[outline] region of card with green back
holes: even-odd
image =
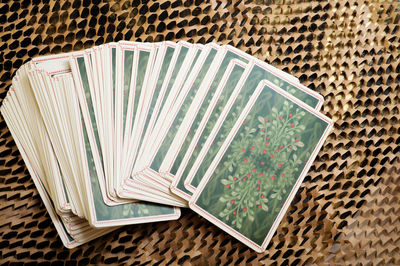
[[[319,110],[323,102],[323,98],[317,93],[300,84],[289,79],[270,68],[270,66],[261,61],[257,60],[247,74],[243,81],[238,84],[223,110],[219,109],[215,109],[211,119],[208,120],[201,135],[195,140],[197,145],[191,152],[191,156],[181,169],[180,177],[185,179],[184,183],[187,190],[193,193],[209,165],[221,146],[222,142],[209,137],[216,131],[222,137],[226,137],[230,131],[238,114],[242,112],[244,107],[247,103],[248,98],[254,91],[260,81],[264,80],[268,80],[315,109]],[[222,121],[220,124],[216,121]]]
[[[107,196],[106,185],[106,178],[104,171],[103,150],[101,146],[100,141],[98,126],[98,120],[96,119],[95,106],[95,98],[93,94],[94,90],[92,85],[91,87],[91,78],[92,80],[90,63],[87,57],[85,57],[85,52],[78,52],[73,55],[73,59],[71,59],[71,66],[73,75],[77,89],[81,91],[82,99],[81,97],[82,103],[81,104],[85,103],[84,110],[85,110],[84,114],[88,114],[85,118],[88,120],[81,120],[91,125],[92,130],[88,134],[90,135],[92,143],[91,143],[93,151],[97,151],[93,158],[95,165],[97,169],[101,190],[101,194],[105,203],[112,206],[112,200]]]
[[[253,58],[249,55],[240,50],[228,45],[220,47],[220,58],[211,62],[211,67],[206,61],[201,70],[208,69],[208,72],[204,75],[199,74],[195,82],[194,87],[187,95],[182,104],[181,108],[175,117],[172,126],[164,140],[157,154],[159,156],[164,153],[167,154],[163,159],[158,171],[166,178],[173,181],[192,140],[198,131],[202,131],[199,121],[210,114],[210,102],[219,107],[223,106],[223,102],[217,101],[220,95],[216,90],[220,83],[225,71],[233,59],[239,62],[247,63]],[[278,74],[290,80],[288,74],[280,71],[269,65],[269,69],[274,71]],[[221,96],[226,98],[226,94],[230,95],[229,90]],[[153,163],[157,163],[157,158],[155,158]],[[213,66],[219,66],[214,69]]]
[[[153,128],[148,131],[144,139],[144,142],[139,151],[138,155],[144,159],[149,151],[149,146],[152,146],[153,138],[153,132],[157,125],[162,122],[161,115],[163,111],[165,112],[171,107],[167,104],[171,101],[168,99],[174,99],[176,96],[177,90],[173,90],[174,82],[178,83],[177,79],[181,69],[182,69],[185,59],[190,58],[191,50],[194,47],[190,44],[185,42],[181,42],[176,48],[173,55],[172,60],[168,67],[168,73],[163,81],[161,89],[164,92],[160,101],[160,105],[158,109],[153,111],[151,115],[151,119],[153,124]],[[142,170],[139,161],[137,162],[135,170]],[[194,63],[189,67],[192,68]]]
[[[142,132],[144,116],[146,115],[147,111],[146,107],[150,98],[149,96],[151,91],[152,91],[150,79],[155,61],[154,61],[156,53],[158,52],[159,46],[154,44],[136,44],[136,54],[134,58],[134,64],[138,70],[131,73],[131,84],[129,90],[129,98],[126,118],[124,122],[125,124],[126,122],[124,144],[123,148],[122,167],[121,174],[116,178],[115,189],[117,191],[125,177],[129,176],[135,158],[140,136],[138,131]]]
[[[192,67],[193,63],[202,48],[198,45],[194,45],[184,42],[179,42],[178,45],[174,45],[175,48],[172,55],[171,62],[168,62],[170,57],[168,55],[165,66],[168,70],[164,76],[164,80],[162,82],[163,77],[161,77],[159,84],[162,84],[160,93],[162,97],[158,97],[156,104],[158,106],[157,110],[153,110],[151,117],[152,125],[153,129],[147,130],[146,135],[143,139],[140,150],[136,157],[138,159],[135,163],[143,159],[152,147],[154,140],[151,136],[152,131],[157,131],[155,128],[164,121],[165,114],[161,114],[169,108],[180,89],[180,84],[184,82],[185,75],[181,74],[189,71]],[[141,199],[143,195],[138,195],[138,192],[152,195],[157,195],[163,197],[168,196],[170,202],[179,200],[179,204],[175,206],[184,206],[183,201],[171,193],[167,187],[163,187],[157,183],[152,182],[148,182],[147,178],[139,176],[137,171],[134,170],[131,176],[125,180],[122,191],[124,195],[124,197],[129,195],[134,198]],[[170,48],[169,55],[172,51]],[[166,43],[170,46],[170,43]],[[145,200],[148,200],[147,196]]]
[[[110,206],[105,203],[102,197],[102,193],[100,183],[102,172],[102,168],[97,167],[95,156],[100,156],[96,153],[102,152],[98,149],[97,128],[92,113],[93,109],[90,97],[88,77],[88,73],[85,62],[80,54],[75,54],[71,60],[71,66],[74,77],[77,80],[76,85],[80,87],[76,90],[83,90],[78,97],[80,104],[80,112],[83,123],[82,128],[83,143],[85,152],[85,158],[84,162],[87,164],[85,168],[84,176],[88,198],[88,209],[91,217],[87,217],[92,226],[97,227],[103,227],[165,220],[177,219],[181,211],[177,208],[149,203],[126,203],[114,206]]]
[[[196,76],[192,83],[187,91],[181,91],[172,109],[171,107],[169,116],[173,118],[169,122],[167,127],[168,129],[159,148],[149,167],[155,171],[160,172],[163,160],[168,159],[172,155],[169,150],[185,115],[188,112],[197,92],[199,92],[201,85],[214,64],[219,63],[221,60],[218,51],[219,47],[213,44],[212,46],[208,46],[203,53],[207,53],[201,66],[196,71]],[[223,71],[217,77],[218,81],[222,77]],[[209,87],[212,82],[207,79],[207,87]],[[208,88],[204,88],[208,91]]]
[[[221,81],[211,94],[211,99],[210,100],[203,102],[208,105],[207,110],[203,110],[200,117],[196,116],[193,127],[199,128],[192,135],[191,128],[184,144],[181,150],[187,150],[184,154],[179,157],[180,163],[178,169],[175,174],[173,181],[170,187],[171,191],[177,195],[187,200],[191,197],[192,193],[185,188],[184,183],[185,179],[181,178],[184,170],[192,153],[190,152],[198,147],[197,141],[202,131],[207,130],[211,131],[211,128],[204,128],[207,126],[214,125],[210,123],[206,125],[207,119],[213,119],[217,120],[220,112],[222,111],[233,91],[240,79],[245,73],[247,63],[240,60],[233,59],[231,61],[226,69]]]
[[[157,151],[157,145],[154,143],[159,143],[161,134],[165,129],[165,121],[169,118],[170,110],[173,106],[188,77],[188,75],[192,70],[196,64],[203,48],[198,45],[188,45],[184,42],[179,52],[178,59],[175,64],[171,66],[173,69],[172,74],[167,83],[163,83],[163,86],[167,85],[169,90],[167,92],[161,104],[160,110],[156,115],[156,121],[152,131],[147,139],[147,143],[142,144],[141,151],[139,151],[139,158],[141,159],[135,162],[132,178],[141,182],[145,182],[154,185],[154,177],[158,176],[156,172],[149,168],[152,159]],[[158,181],[155,185],[156,185],[168,192],[169,192],[169,188]]]
[[[215,140],[223,143],[204,176],[189,203],[190,208],[231,235],[258,252],[264,252],[277,227],[312,163],[330,131],[332,126],[332,121],[309,106],[268,81],[261,81],[253,93],[247,96],[245,107],[236,120],[231,122],[232,126],[228,136],[216,135]]]
[[[148,103],[146,115],[144,118],[142,132],[139,132],[139,139],[137,143],[137,151],[141,150],[142,144],[146,143],[151,131],[152,131],[158,112],[159,112],[164,95],[168,94],[167,86],[162,86],[171,75],[171,65],[173,62],[173,57],[175,53],[175,59],[177,58],[176,49],[178,44],[170,42],[164,42],[159,48],[156,55],[155,64],[151,71],[152,73],[150,79],[151,79],[148,90]],[[129,175],[124,177],[118,189],[117,193],[121,196],[124,188],[124,184]],[[128,171],[132,168],[138,156],[137,155],[129,162]]]
[[[88,182],[89,209],[91,216],[89,221],[93,227],[105,227],[121,225],[141,223],[158,221],[178,219],[180,215],[180,211],[179,208],[145,202],[140,202],[126,203],[115,206],[109,206],[105,204],[102,198],[97,171],[94,165],[93,155],[89,141],[86,126],[82,126],[86,153],[86,160],[89,172],[89,177],[90,181]]]

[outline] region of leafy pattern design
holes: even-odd
[[[306,164],[328,125],[328,123],[289,100],[280,94],[265,86],[237,131],[220,159],[216,159],[217,152],[211,159],[207,155],[207,160],[212,160],[216,167],[204,171],[205,175],[210,177],[196,198],[195,205],[254,242],[261,245],[281,210],[284,203],[290,194]],[[228,117],[224,123],[228,122],[230,130],[225,129],[223,125],[215,138],[215,146],[221,147],[237,120],[241,112],[236,109],[236,119]],[[236,100],[248,102],[249,98],[246,94],[241,96],[244,97]],[[293,94],[290,88],[289,93]]]
[[[247,103],[250,96],[258,85],[263,80],[268,80],[282,89],[294,96],[308,105],[315,108],[318,104],[318,99],[299,89],[294,85],[283,79],[279,78],[272,73],[257,65],[255,65],[246,80],[240,92],[218,132],[218,137],[212,143],[210,147],[205,147],[203,144],[208,137],[212,129],[215,125],[216,120],[211,120],[207,123],[205,131],[203,132],[200,141],[199,139],[197,150],[204,149],[207,151],[207,155],[196,170],[191,183],[192,187],[197,187],[223,142],[229,132],[232,128],[238,116],[242,111],[244,107]],[[183,176],[183,178],[188,175],[192,168],[194,162],[198,159],[198,155],[201,152],[194,150],[191,161],[185,170],[186,175]]]
[[[272,206],[271,211],[277,210],[276,208],[283,200],[282,195],[286,194],[294,180],[289,180],[295,178],[294,174],[304,162],[299,159],[293,151],[304,147],[304,143],[297,137],[306,128],[298,122],[305,115],[304,111],[298,109],[292,114],[293,105],[285,101],[283,105],[283,110],[279,112],[274,106],[267,116],[258,116],[259,125],[255,128],[251,128],[244,125],[244,132],[240,133],[240,137],[232,146],[231,160],[224,163],[230,174],[226,179],[222,179],[221,183],[225,188],[226,192],[219,198],[219,201],[224,202],[226,207],[219,215],[226,220],[232,220],[232,224],[239,228],[242,226],[243,219],[247,217],[250,221],[254,221],[255,212],[260,209],[266,212],[270,211],[268,206]]]

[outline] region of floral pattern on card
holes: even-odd
[[[235,133],[232,139],[228,142],[225,152],[220,155],[214,155],[212,164],[215,168],[202,169],[206,178],[210,177],[196,198],[195,204],[223,223],[237,231],[257,244],[261,245],[281,210],[285,202],[296,183],[312,153],[328,126],[327,122],[289,100],[266,85]],[[224,134],[222,142],[229,136]],[[217,135],[216,140],[220,140],[221,136]]]

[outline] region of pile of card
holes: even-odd
[[[184,42],[141,43],[122,41],[103,45],[83,51],[37,58],[24,65],[17,71],[1,110],[37,188],[65,246],[70,248],[79,245],[124,225],[177,219],[180,215],[180,207],[188,207],[258,252],[264,251],[267,245],[333,125],[331,120],[318,112],[324,99],[315,92],[301,85],[297,79],[229,45],[220,46],[214,43],[203,45]]]

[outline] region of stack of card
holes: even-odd
[[[297,79],[229,45],[220,46],[214,43],[203,45],[184,42],[141,43],[123,41],[107,44],[82,51],[33,59],[18,70],[1,110],[38,190],[65,246],[70,248],[86,242],[123,225],[177,219],[181,213],[179,207],[188,207],[258,252],[264,251],[331,128],[333,122],[318,111],[323,103],[321,96],[300,84]]]

